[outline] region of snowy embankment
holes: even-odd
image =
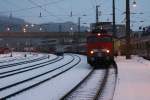
[[[115,93],[114,98],[113,100],[150,100],[150,94],[149,96],[150,90],[150,61],[149,61],[137,56],[132,56],[132,59],[128,60],[125,59],[125,57],[117,57],[116,60],[118,67],[118,80]]]

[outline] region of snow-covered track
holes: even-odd
[[[47,59],[47,56],[41,56],[43,57],[36,58],[31,60],[23,61],[15,63],[3,65],[0,65],[0,69],[11,67],[15,66],[29,63],[42,60],[45,59]]]
[[[113,100],[113,98],[115,91],[117,83],[118,74],[118,70],[116,62],[115,64],[114,62],[111,66],[111,68],[109,70],[107,79],[102,92],[101,95],[99,95],[97,100]]]
[[[57,56],[56,58],[46,61],[36,64],[30,65],[31,66],[26,65],[28,66],[21,68],[19,68],[12,70],[1,72],[0,73],[0,79],[3,78],[13,75],[25,72],[30,71],[35,69],[40,68],[47,65],[54,63],[61,60],[62,59],[64,58],[62,57]]]
[[[12,62],[18,59],[19,58],[11,58],[13,59],[8,58],[7,60],[1,60],[0,63],[3,63]],[[21,59],[22,59],[22,58],[21,57]]]
[[[63,100],[97,100],[103,96],[103,92],[105,89],[105,87],[108,81],[108,78],[111,77],[109,73],[111,73],[108,71],[112,68],[108,68],[109,69],[93,69],[85,78],[70,91],[60,99]],[[115,87],[115,86],[114,84],[113,91],[110,93],[113,94]],[[117,70],[113,70],[115,71]],[[104,98],[103,100],[105,100]],[[106,100],[108,100],[107,98]],[[116,68],[113,68],[114,69]],[[112,99],[112,96],[111,97]]]
[[[1,59],[0,62],[0,64],[14,62],[12,61],[20,60],[18,61],[23,60],[24,60],[28,59],[32,57],[36,57],[37,55],[32,54],[34,55],[25,57],[23,55],[19,56],[15,56],[11,57],[9,56],[4,58],[6,59]]]
[[[62,74],[76,66],[76,65],[80,63],[81,59],[79,56],[74,55],[70,56],[72,57],[72,59],[65,63],[53,69],[51,69],[45,72],[35,76],[21,81],[13,84],[11,84],[8,86],[2,87],[0,91],[1,91],[0,94],[0,99],[4,100],[11,97],[23,92],[39,85],[52,79]]]

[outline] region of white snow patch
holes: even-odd
[[[128,60],[125,59],[125,57],[117,57],[116,60],[118,67],[118,80],[116,89],[114,99],[112,100],[150,100],[150,94],[149,96],[150,90],[150,61],[149,61],[137,56],[132,56],[132,59]]]

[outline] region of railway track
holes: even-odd
[[[3,63],[12,62],[18,59],[19,58],[13,58],[11,59],[9,58],[5,60],[1,60],[0,63],[2,64]],[[22,58],[20,57],[20,59],[24,59]]]
[[[28,57],[20,56],[16,57],[18,56],[15,57],[10,57],[10,56],[2,60],[0,60],[0,64],[6,63],[10,62],[9,63],[14,61],[17,60],[24,60],[32,57],[36,57],[38,55],[33,55]]]
[[[31,65],[27,65],[24,67],[19,68],[12,70],[0,72],[0,79],[3,78],[17,74],[29,71],[40,68],[45,66],[56,62],[61,60],[62,58],[63,60],[63,57],[59,57],[57,56],[56,58],[49,60],[36,64]]]
[[[41,56],[43,57],[36,58],[31,60],[23,61],[15,63],[10,64],[0,65],[0,69],[11,67],[24,64],[31,63],[37,61],[44,60],[42,59],[47,59],[47,56]]]
[[[6,86],[2,86],[0,90],[1,91],[0,94],[0,100],[4,100],[11,97],[23,92],[37,86],[54,78],[62,74],[76,66],[76,65],[80,63],[81,59],[79,56],[69,56],[73,58],[71,59],[60,66],[60,65],[54,68],[53,68],[41,73],[42,74],[33,75],[35,76],[19,81],[14,83]],[[40,68],[39,70],[41,71]]]
[[[103,92],[105,89],[105,87],[107,83],[108,79],[110,76],[110,69],[102,69],[104,70],[93,69],[83,80],[70,91],[60,99],[63,100],[99,100],[103,96]],[[105,100],[111,100],[109,99],[102,99]],[[110,93],[113,94],[113,92]],[[116,71],[115,69],[114,71]]]

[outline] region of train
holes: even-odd
[[[9,48],[5,47],[0,47],[0,54],[5,54],[11,52],[11,50]]]
[[[113,60],[114,62],[113,57],[114,59],[113,54],[113,38],[111,34],[107,34],[107,30],[103,29],[98,29],[100,30],[94,30],[90,33],[88,34],[87,39],[87,61],[90,65],[95,67],[103,65],[109,65]]]

